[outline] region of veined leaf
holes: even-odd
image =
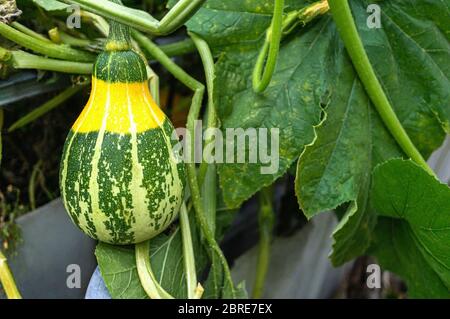
[[[101,243],[97,245],[96,254],[101,273],[109,292],[113,298],[148,298],[140,283],[139,277],[137,272],[134,246],[117,246]],[[153,271],[156,278],[163,288],[176,298],[187,298],[186,284],[183,258],[181,230],[178,228],[169,234],[162,233],[150,241],[150,249],[149,256]],[[196,265],[199,276],[206,266],[206,254],[201,245],[197,229],[194,223],[191,221],[191,227]]]
[[[407,280],[412,296],[423,297],[450,297],[450,253],[448,244],[450,240],[450,188],[436,179],[411,161],[394,159],[377,166],[374,171],[373,184],[373,200],[374,206],[378,213],[385,217],[377,232],[378,237],[373,252],[378,256],[382,264],[403,276]]]
[[[340,95],[356,80],[354,74],[343,81],[335,81],[340,72],[352,66],[347,59],[337,66],[329,57],[339,60],[345,52],[339,49],[340,41],[329,15],[288,37],[283,43],[273,79],[267,90],[262,94],[254,94],[251,85],[251,76],[256,57],[270,19],[274,1],[230,1],[226,2],[211,0],[187,23],[188,28],[204,37],[219,57],[217,64],[217,90],[219,113],[224,129],[233,127],[280,128],[280,160],[278,173],[263,176],[260,171],[262,164],[224,164],[219,166],[220,183],[227,204],[231,207],[236,207],[264,186],[269,184],[285,172],[290,165],[314,139],[314,127],[320,123],[321,108],[320,104],[327,100],[327,92]],[[442,2],[404,0],[376,2],[381,6],[383,29],[369,29],[366,22],[368,1],[351,1],[353,12],[368,54],[402,122],[414,141],[425,156],[440,145],[448,128],[448,112],[450,85],[448,80],[449,68],[448,20],[448,5]],[[341,200],[335,197],[332,205],[315,204],[318,210],[305,211],[307,216],[357,199],[366,197],[371,178],[365,184],[365,190],[361,190],[358,182],[360,175],[359,170],[346,185],[352,189],[350,194],[340,194]],[[394,143],[387,134],[387,140],[372,146],[372,157],[385,159],[392,155],[399,156]],[[337,159],[346,170],[336,178],[329,176],[338,183],[328,185],[334,190],[344,187],[341,183],[360,159],[348,156],[351,160]],[[357,108],[361,100],[367,100],[364,90],[359,88],[353,107]],[[336,122],[334,107],[333,101],[328,108],[327,120]],[[304,6],[306,2],[292,2],[287,3],[285,11]],[[364,211],[365,204],[361,203],[349,211]],[[384,128],[379,124],[373,131]],[[363,102],[363,108],[367,109],[367,103]],[[403,90],[409,86],[412,90]],[[320,195],[324,190],[317,190]]]

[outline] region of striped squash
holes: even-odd
[[[104,51],[98,57],[94,67],[90,99],[68,134],[63,151],[60,172],[60,189],[64,204],[72,220],[81,230],[94,239],[113,244],[134,244],[150,239],[167,228],[176,217],[182,200],[185,180],[184,164],[176,162],[172,149],[175,142],[170,139],[174,128],[170,121],[154,101],[148,87],[146,66],[139,54],[131,50],[129,29],[112,21],[110,33]]]

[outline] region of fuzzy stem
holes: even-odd
[[[435,175],[409,137],[395,113],[377,77],[368,57],[358,32],[347,0],[329,0],[329,5],[340,35],[351,58],[353,64],[369,96],[382,120],[398,144],[406,154],[415,162],[433,176]]]

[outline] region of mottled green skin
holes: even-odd
[[[137,82],[143,82],[147,81],[147,72],[144,62],[139,54],[131,50],[125,51],[105,51],[99,54],[99,55],[94,66],[93,75],[98,79],[111,83],[118,82],[122,83]]]
[[[98,132],[82,133],[70,132],[65,145],[60,175],[60,183],[65,186],[62,196],[63,200],[73,222],[92,238],[114,244],[133,244],[153,237],[168,227],[177,215],[183,196],[185,173],[183,163],[175,164],[175,172],[168,145],[173,145],[174,141],[168,143],[174,126],[166,119],[163,128],[156,128],[137,134],[137,146],[138,162],[143,168],[143,177],[141,184],[146,190],[145,197],[137,199],[146,205],[146,211],[136,211],[137,204],[131,190],[133,177],[132,168],[135,164],[132,157],[131,134],[122,134],[105,132],[101,146],[100,158],[98,162],[98,174],[95,182],[98,184],[98,194],[93,193],[91,185],[93,156]],[[101,229],[97,229],[95,222],[95,216],[103,216]],[[93,206],[93,199],[96,195],[98,199],[98,212]],[[67,170],[64,178],[63,174],[65,164]]]

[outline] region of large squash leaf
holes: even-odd
[[[373,203],[378,213],[384,216],[382,221],[377,227],[377,237],[374,245],[373,252],[384,266],[398,273],[407,280],[411,297],[450,297],[450,253],[448,244],[450,240],[450,188],[436,179],[411,161],[394,159],[380,165],[374,170],[373,193]]]
[[[344,51],[338,49],[341,44],[331,19],[327,16],[289,37],[283,43],[273,79],[267,90],[262,94],[254,94],[251,87],[251,76],[256,57],[270,19],[273,1],[210,1],[187,24],[188,28],[204,37],[219,57],[217,64],[217,88],[218,104],[223,128],[276,127],[280,128],[280,161],[278,173],[263,176],[260,171],[262,164],[224,164],[219,166],[220,181],[226,203],[232,207],[238,206],[262,187],[271,183],[286,171],[302,152],[305,146],[314,140],[314,127],[320,123],[321,104],[327,101],[327,94],[331,91],[331,102],[327,110],[327,121],[339,123],[342,112],[335,111],[344,101],[338,96],[347,93],[354,82],[360,87],[355,75],[346,77],[344,81],[335,81],[341,71],[352,67],[347,59],[338,66],[330,57],[340,60],[339,55],[345,55]],[[366,22],[368,1],[351,1],[353,11],[368,54],[402,122],[413,139],[425,156],[441,144],[450,119],[448,110],[450,86],[448,79],[449,70],[448,17],[448,5],[443,2],[403,0],[376,2],[381,6],[383,29],[368,29]],[[335,195],[344,180],[350,181],[339,198],[335,197],[333,203],[316,203],[308,210],[307,202],[315,199],[303,198],[299,188],[299,198],[305,205],[306,215],[310,216],[347,202],[356,201],[356,197],[367,198],[367,190],[371,182],[359,179],[360,170],[348,179],[353,167],[362,160],[348,154],[341,158],[334,152],[334,160],[342,164],[334,170],[324,171],[323,179],[331,180],[329,186]],[[392,148],[392,141],[388,138],[386,143],[366,148],[365,154],[371,147],[377,153],[373,157],[385,158]],[[353,107],[357,108],[360,102],[367,100],[363,88],[358,88]],[[285,12],[306,5],[306,1],[292,1],[287,4]],[[317,162],[331,160],[320,153],[310,150],[311,162],[318,156]],[[357,206],[364,212],[364,203],[352,205],[351,212],[358,212]],[[332,132],[323,129],[319,134],[340,134],[339,129]],[[350,138],[352,128],[347,125],[342,128]],[[302,175],[300,170],[298,179],[308,182]],[[315,192],[321,196],[325,190],[319,189]],[[328,141],[338,136],[327,136]]]

